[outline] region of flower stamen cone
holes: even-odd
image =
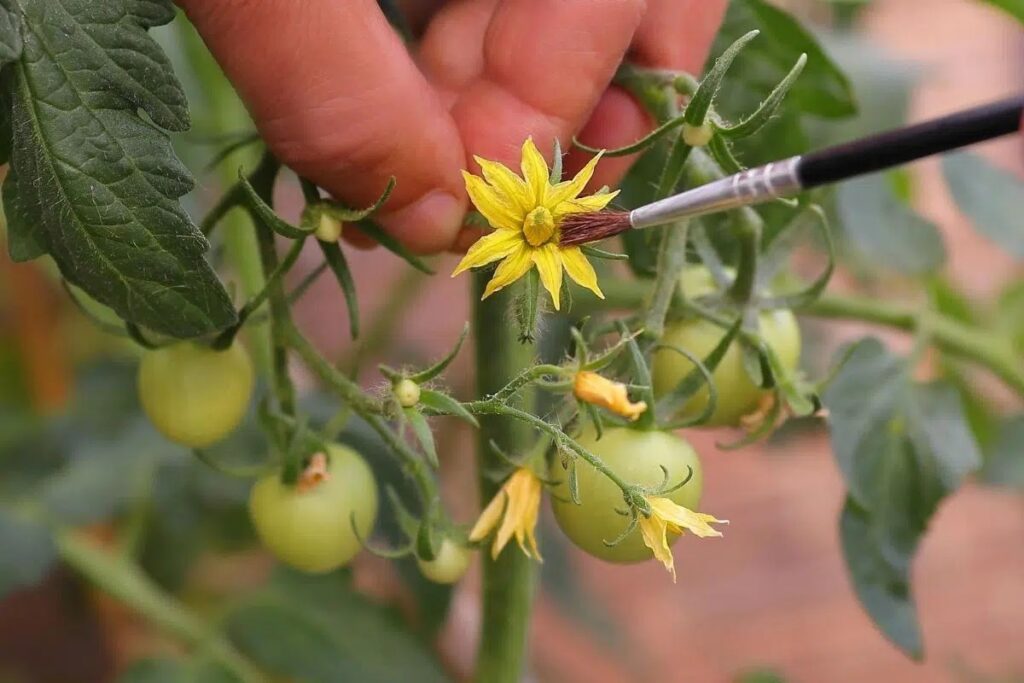
[[[464,171],[463,176],[470,199],[494,230],[474,243],[452,274],[457,275],[466,270],[500,262],[484,293],[483,299],[511,284],[536,267],[542,284],[549,293],[556,310],[560,308],[560,293],[564,271],[572,280],[603,298],[594,269],[578,246],[559,245],[559,223],[570,214],[601,211],[618,193],[613,192],[581,197],[581,193],[591,178],[601,155],[597,155],[571,180],[552,184],[548,165],[530,137],[522,146],[521,177],[501,163],[474,157],[482,172],[482,177]]]
[[[492,559],[496,559],[513,536],[521,549],[527,556],[542,561],[536,542],[535,533],[541,499],[542,483],[535,473],[527,468],[519,468],[509,478],[484,509],[470,533],[468,538],[472,542],[479,542],[485,538],[497,527],[497,532],[491,550]]]
[[[721,532],[713,528],[710,524],[727,524],[728,520],[719,520],[711,515],[692,511],[664,497],[650,496],[645,498],[650,508],[650,516],[639,516],[639,526],[644,543],[672,575],[674,583],[677,579],[674,564],[674,559],[668,543],[668,533],[681,534],[687,531],[701,538],[722,536]]]
[[[301,493],[309,492],[330,478],[327,459],[325,453],[319,452],[311,456],[308,464],[300,474],[295,488]]]
[[[582,401],[605,408],[632,421],[637,420],[646,410],[648,406],[645,401],[633,402],[629,400],[626,385],[608,379],[595,372],[587,371],[580,371],[575,376],[573,389],[575,397]]]

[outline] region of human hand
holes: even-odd
[[[265,141],[284,163],[346,202],[358,206],[372,202],[393,174],[399,181],[379,220],[411,249],[427,254],[454,247],[468,206],[460,170],[472,166],[472,155],[515,164],[523,139],[532,134],[543,151],[556,136],[565,147],[575,133],[592,146],[616,148],[648,133],[652,124],[637,102],[609,83],[624,57],[646,66],[697,71],[701,67],[728,2],[720,0],[452,0],[432,18],[415,55],[411,55],[372,0],[304,0],[299,11],[291,0],[179,0],[248,106]],[[604,159],[592,184],[615,184],[628,167],[630,159]],[[569,170],[582,165],[577,152],[565,160]]]

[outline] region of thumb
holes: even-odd
[[[381,193],[390,175],[397,176],[397,185],[380,218],[386,229],[412,249],[421,252],[438,252],[453,244],[466,208],[460,174],[464,154],[456,127],[442,104],[414,64],[373,0],[305,0],[301,4],[283,0],[264,0],[255,3],[232,0],[178,0],[247,105],[269,148],[288,166],[353,206],[368,205]]]

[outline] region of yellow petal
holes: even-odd
[[[599,287],[595,270],[578,247],[560,248],[562,263],[570,278],[580,285],[592,291],[600,298],[605,298]]]
[[[492,548],[492,558],[496,559],[504,547],[515,533],[517,537],[521,534],[519,530],[524,518],[528,513],[530,477],[533,477],[532,473],[524,469],[519,469],[503,484],[502,491],[509,502],[507,507]]]
[[[568,200],[560,203],[551,209],[553,215],[557,221],[567,215],[574,213],[596,212],[603,209],[618,195],[619,191],[616,191]]]
[[[676,572],[674,566],[674,558],[669,547],[667,537],[667,526],[664,521],[653,515],[649,518],[640,515],[639,526],[644,544],[651,550],[655,558],[661,562],[672,574],[673,582],[676,582]]]
[[[456,276],[468,269],[484,266],[509,255],[516,251],[525,241],[520,233],[507,230],[497,230],[482,237],[473,244],[453,272],[452,277]]]
[[[709,525],[713,523],[727,524],[728,520],[719,520],[708,514],[694,512],[664,497],[650,497],[646,498],[651,508],[653,517],[660,518],[679,531],[686,530],[699,537],[719,537],[723,534]]]
[[[560,293],[562,281],[562,262],[558,246],[550,243],[541,247],[532,250],[532,258],[538,269],[541,282],[550,294],[556,311],[560,308]]]
[[[477,521],[470,532],[469,539],[472,542],[478,542],[486,537],[497,525],[500,519],[505,506],[506,498],[503,491],[499,491],[491,500],[481,513]]]
[[[526,555],[538,561],[543,561],[538,549],[535,534],[538,517],[542,491],[541,482],[536,476],[531,476],[528,492],[528,500],[524,505],[525,513],[517,529],[516,536],[520,547]]]
[[[501,229],[518,231],[522,223],[522,213],[507,201],[503,194],[496,191],[481,178],[463,170],[463,175],[467,191],[475,207],[494,229]]]
[[[521,166],[525,183],[530,192],[531,206],[545,206],[545,199],[550,182],[550,173],[546,162],[530,137],[523,143]]]
[[[514,282],[527,273],[532,266],[533,262],[531,255],[532,249],[522,242],[522,235],[519,233],[520,243],[519,248],[511,253],[498,267],[485,289],[482,298],[485,298]]]
[[[572,180],[561,182],[553,186],[549,192],[546,201],[546,206],[553,208],[566,201],[576,199],[586,186],[593,175],[595,168],[603,153],[602,151],[592,158],[579,172]]]
[[[501,193],[511,206],[525,214],[534,207],[531,194],[524,180],[515,174],[512,170],[500,163],[474,156],[474,159],[481,168],[484,178],[493,188]]]
[[[573,392],[577,399],[595,405],[603,407],[634,422],[647,408],[647,403],[642,401],[634,403],[629,400],[626,384],[610,380],[594,372],[584,370],[577,373],[574,379]]]

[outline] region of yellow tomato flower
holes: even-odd
[[[672,574],[674,583],[676,579],[673,556],[668,543],[668,533],[679,534],[688,531],[699,537],[721,537],[722,533],[711,527],[711,523],[727,524],[728,520],[719,520],[708,514],[694,512],[679,505],[667,498],[650,496],[646,498],[652,514],[648,517],[641,515],[639,519],[639,525],[644,543]]]
[[[563,268],[574,281],[603,298],[594,270],[578,246],[563,247],[559,245],[559,224],[564,217],[572,213],[595,212],[605,208],[619,192],[613,192],[583,197],[579,196],[592,176],[600,155],[595,156],[572,180],[551,184],[547,163],[529,137],[522,146],[522,178],[500,163],[474,157],[482,170],[483,178],[463,171],[468,194],[477,209],[495,230],[472,245],[453,273],[453,277],[469,269],[501,261],[483,294],[484,298],[516,281],[536,265],[541,282],[550,294],[555,308],[559,308]]]
[[[501,521],[492,547],[491,558],[496,558],[514,534],[522,551],[528,556],[540,561],[541,557],[537,547],[535,532],[541,499],[542,485],[541,481],[529,468],[520,468],[515,471],[485,508],[470,533],[469,540],[473,542],[483,541]]]
[[[642,401],[634,403],[629,400],[626,385],[608,379],[594,372],[588,371],[580,371],[575,376],[573,392],[575,396],[580,400],[603,407],[632,421],[636,420],[647,408],[647,403]]]

